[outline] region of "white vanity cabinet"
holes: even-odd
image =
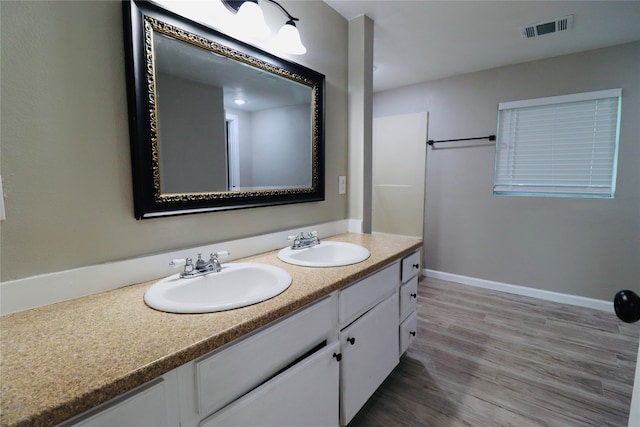
[[[417,306],[418,276],[420,269],[420,252],[416,251],[401,260],[401,278],[402,284],[400,288],[400,314],[399,319],[400,323],[399,332],[399,354],[402,355],[408,348],[411,343],[415,338],[417,333],[417,316],[416,312]]]
[[[398,292],[400,281],[400,263],[396,263],[340,291],[340,318],[341,330],[339,336],[342,352],[342,358],[340,374],[340,424],[346,426],[399,362],[398,347],[398,315],[399,299]]]
[[[420,269],[419,252],[415,252],[281,319],[275,321],[204,356],[185,364],[153,381],[65,422],[61,426],[94,427],[131,426],[176,427],[289,426],[346,426],[395,367],[415,336],[417,321],[416,308],[418,273]]]

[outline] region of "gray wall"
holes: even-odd
[[[160,155],[161,191],[165,193],[177,193],[223,191],[227,191],[227,163],[225,123],[222,88],[207,85],[163,73],[157,73],[158,129]]]
[[[252,148],[252,185],[257,187],[266,186],[311,187],[311,144],[300,144],[299,141],[309,141],[311,134],[311,112],[308,104],[300,106],[290,106],[259,111],[252,114],[253,135]]]
[[[131,179],[121,3],[114,1],[13,2],[1,1],[0,5],[1,27],[0,33],[2,109],[1,172],[5,187],[7,220],[0,224],[1,252],[1,279],[5,281],[78,267],[244,237],[346,218],[346,198],[328,190],[325,201],[273,207],[248,209],[136,221],[134,217]],[[283,5],[301,20],[298,26],[308,50],[306,55],[291,59],[326,75],[326,183],[337,183],[339,175],[346,175],[347,125],[347,48],[348,23],[323,2],[284,1]]]
[[[444,144],[428,150],[426,170],[425,259],[427,268],[461,275],[611,301],[617,289],[640,289],[640,42],[624,45],[489,70],[378,93],[374,96],[374,117],[421,111],[429,111],[429,140],[449,139],[490,135],[496,132],[497,106],[499,102],[621,87],[623,91],[622,119],[616,199],[587,199],[492,196],[492,187],[495,147],[480,141],[470,144]]]

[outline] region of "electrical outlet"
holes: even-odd
[[[339,194],[346,194],[346,176],[339,176]]]

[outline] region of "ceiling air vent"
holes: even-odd
[[[527,39],[542,36],[548,34],[570,30],[573,26],[573,15],[570,15],[551,21],[534,24],[522,28],[522,36]]]

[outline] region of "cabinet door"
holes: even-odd
[[[101,427],[124,426],[149,427],[167,427],[179,425],[179,415],[175,371],[172,371],[164,376],[75,418],[58,426],[63,427],[71,426],[76,427]]]
[[[272,427],[294,426],[298,427],[315,426],[329,427],[338,425],[339,400],[337,392],[339,385],[339,364],[336,356],[339,352],[339,343],[335,342],[310,356],[248,394],[232,403],[203,421],[199,427],[245,427],[249,426]]]
[[[399,299],[397,290],[394,294],[373,308],[344,330],[340,332],[340,339],[342,354],[340,387],[341,395],[340,423],[344,426],[348,423],[399,362],[398,347],[398,329],[399,325],[398,316]]]

